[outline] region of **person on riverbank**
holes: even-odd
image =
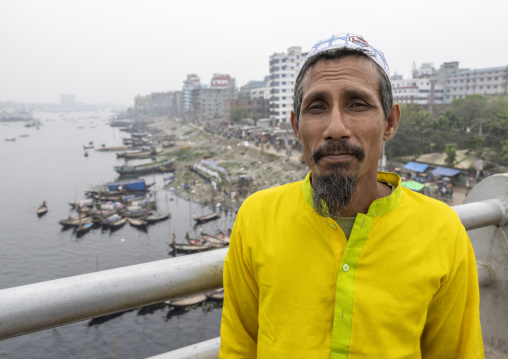
[[[294,108],[290,118],[294,133],[303,148],[303,155],[310,171],[304,180],[255,193],[244,202],[237,215],[224,268],[225,297],[222,317],[220,358],[334,358],[484,358],[479,315],[479,291],[474,253],[466,232],[455,212],[446,204],[403,188],[398,174],[376,171],[383,141],[388,141],[396,132],[401,115],[398,104],[393,103],[388,66],[383,53],[372,46],[363,37],[352,34],[340,34],[319,42],[314,46],[300,66],[294,89]]]

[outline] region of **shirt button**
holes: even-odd
[[[348,272],[349,270],[349,265],[348,264],[344,264],[342,268],[344,272]]]
[[[337,229],[336,225],[332,224],[330,224],[330,227],[335,230]]]

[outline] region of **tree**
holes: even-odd
[[[235,107],[231,112],[231,121],[234,122],[240,122],[242,119],[247,118],[248,118],[248,113],[246,108],[240,107]]]
[[[447,144],[446,145],[446,152],[447,158],[446,156],[445,162],[449,167],[453,167],[455,163],[456,155],[456,143],[449,143]]]
[[[388,158],[410,156],[417,158],[420,154],[428,152],[436,152],[447,153],[448,159],[448,164],[452,166],[455,162],[456,150],[463,149],[474,151],[479,155],[486,153],[491,162],[499,164],[508,164],[508,143],[504,141],[508,138],[508,98],[504,97],[489,98],[479,95],[473,95],[460,99],[455,99],[446,111],[441,112],[438,116],[433,117],[418,105],[400,105],[402,115],[397,134],[386,145],[386,153]]]
[[[401,104],[401,114],[402,114],[397,133],[386,145],[386,153],[389,158],[394,157],[406,156],[411,155],[415,157],[426,151],[428,147],[427,138],[430,129],[431,117],[429,113],[421,108],[419,105],[409,105]]]

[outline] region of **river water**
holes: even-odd
[[[13,287],[173,257],[167,244],[175,232],[177,242],[185,242],[184,237],[187,232],[197,238],[200,231],[211,232],[231,228],[234,220],[231,213],[222,215],[220,219],[195,228],[191,216],[209,214],[212,209],[188,202],[164,188],[164,174],[143,176],[147,183],[154,183],[154,194],[160,213],[170,211],[172,219],[150,226],[146,232],[127,225],[116,231],[94,229],[79,238],[70,230],[63,230],[58,221],[71,215],[69,203],[85,198],[84,192],[94,186],[119,179],[112,166],[124,164],[124,159],[117,159],[114,152],[100,152],[88,150],[89,156],[85,158],[83,146],[93,141],[95,146],[119,146],[128,134],[108,125],[107,120],[113,114],[107,111],[88,111],[90,112],[35,113],[34,117],[42,121],[40,128],[26,126],[21,122],[0,124],[0,260],[0,289]],[[221,306],[210,302],[206,302],[199,306],[183,311],[167,306],[142,310],[134,310],[107,317],[88,320],[5,340],[0,343],[0,358],[145,358],[219,336]],[[49,209],[47,214],[39,218],[35,210],[45,200]],[[14,137],[16,141],[4,141]]]

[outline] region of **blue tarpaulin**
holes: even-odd
[[[409,162],[403,167],[408,170],[417,172],[422,173],[428,168],[428,165],[415,162]]]
[[[433,176],[439,176],[452,177],[462,172],[459,170],[442,167],[438,167],[436,168],[430,172]]]
[[[119,186],[123,186],[123,188],[129,191],[145,191],[147,188],[145,182],[145,180],[126,180],[124,181],[113,182],[109,182],[108,181],[107,186],[110,191],[113,191],[118,190]]]

